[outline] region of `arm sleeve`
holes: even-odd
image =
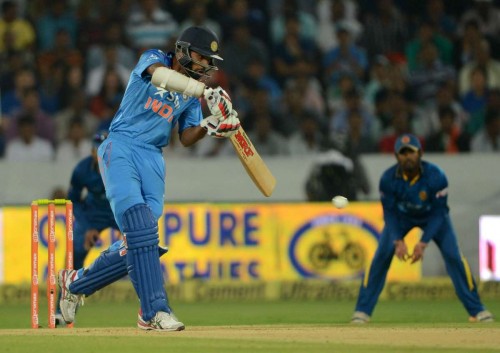
[[[133,71],[137,75],[142,77],[148,67],[156,63],[160,63],[166,66],[170,66],[170,62],[169,62],[165,53],[159,50],[155,49],[149,49],[144,52],[141,56]],[[148,75],[149,79],[152,76]]]
[[[448,182],[445,174],[441,172],[437,172],[435,177],[431,179],[430,188],[430,193],[429,197],[430,205],[430,213],[429,218],[425,227],[423,227],[423,233],[420,241],[427,243],[432,240],[441,227],[446,218],[448,211],[447,201],[448,193]]]
[[[394,192],[390,178],[385,173],[380,180],[379,187],[380,197],[383,209],[385,226],[385,229],[391,237],[392,239],[396,240],[403,239],[404,235],[399,223],[398,218],[396,200]]]

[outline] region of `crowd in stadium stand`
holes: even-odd
[[[168,0],[3,0],[1,4],[0,33],[0,88],[1,92],[0,159],[20,161],[76,161],[89,154],[92,135],[97,131],[107,129],[119,105],[131,71],[142,51],[149,48],[172,50],[177,36],[186,26],[199,25],[210,27],[220,38],[223,61],[210,83],[227,89],[244,127],[262,155],[304,155],[334,148],[348,155],[367,153],[392,153],[395,137],[406,131],[418,135],[426,152],[455,153],[500,152],[500,1],[488,0]],[[233,153],[228,141],[206,138],[194,148],[184,148],[174,139],[164,153],[171,157],[218,156]]]

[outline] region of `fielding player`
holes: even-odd
[[[476,284],[467,261],[460,251],[450,218],[447,202],[448,192],[448,182],[444,173],[437,165],[421,160],[422,148],[417,136],[405,134],[396,139],[395,148],[396,164],[385,171],[381,177],[379,188],[384,214],[385,225],[375,254],[369,269],[365,274],[361,286],[355,310],[351,323],[368,323],[384,285],[387,273],[394,255],[401,260],[410,260],[412,264],[422,259],[428,243],[433,240],[441,252],[445,262],[447,271],[454,285],[456,293],[470,316],[471,321],[492,322],[494,316],[486,310],[479,298]],[[415,246],[410,256],[404,238],[413,227],[421,228],[423,232],[420,240]]]
[[[117,223],[124,237],[128,275],[140,300],[141,310],[137,324],[139,328],[147,330],[172,331],[183,330],[185,326],[173,314],[168,301],[158,255],[158,220],[163,211],[165,167],[162,149],[168,144],[173,126],[178,125],[180,142],[185,146],[191,146],[207,134],[216,137],[228,137],[235,133],[240,124],[229,97],[222,88],[206,89],[202,81],[218,68],[214,60],[223,60],[218,54],[219,40],[212,30],[201,27],[189,27],[181,34],[176,42],[175,53],[167,53],[154,49],[144,51],[131,75],[121,104],[111,124],[109,136],[98,149],[99,166],[106,189],[106,194]],[[59,281],[63,293],[60,306],[65,322],[72,322],[83,291],[74,293],[70,284],[78,278],[76,271],[60,271]],[[212,115],[203,119],[200,101],[194,96],[203,94]],[[102,273],[102,283],[110,283],[107,274]],[[110,264],[106,267],[111,271],[114,265]]]

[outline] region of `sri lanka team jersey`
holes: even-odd
[[[381,178],[379,187],[381,199],[384,210],[384,219],[386,228],[397,238],[402,238],[412,227],[419,227],[423,230],[422,241],[427,242],[431,240],[439,229],[448,213],[447,196],[448,181],[443,171],[438,166],[422,160],[421,165],[421,174],[414,180],[407,180],[402,174],[397,164],[385,171]]]
[[[118,133],[140,142],[156,146],[160,148],[168,145],[173,127],[179,123],[179,133],[186,128],[199,125],[202,119],[201,104],[197,98],[189,97],[182,94],[155,87],[151,82],[151,77],[146,70],[151,64],[160,63],[168,67],[172,67],[173,53],[165,53],[160,50],[152,49],[143,53],[131,74],[123,99],[110,127],[110,132]]]

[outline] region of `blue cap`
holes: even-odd
[[[422,149],[421,144],[419,140],[415,135],[409,134],[403,134],[397,138],[394,148],[395,153],[399,153],[403,148],[408,148],[414,151],[417,151]]]

